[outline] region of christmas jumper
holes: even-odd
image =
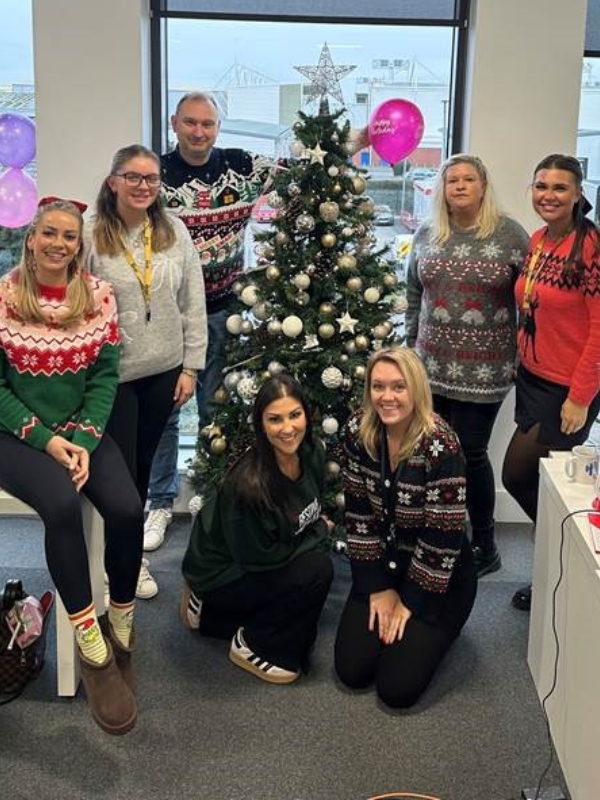
[[[260,514],[244,505],[236,491],[235,480],[230,477],[202,508],[195,519],[187,551],[183,561],[183,573],[189,585],[199,595],[233,582],[249,572],[258,572],[282,568],[299,555],[317,549],[326,550],[327,526],[321,517],[321,499],[324,477],[325,452],[321,444],[309,445],[304,442],[299,451],[301,470],[301,477],[296,480],[285,478],[285,500],[292,513],[285,514],[280,508]]]
[[[165,372],[182,364],[186,368],[199,370],[204,367],[207,343],[207,327],[202,274],[198,267],[198,258],[183,222],[171,216],[176,238],[174,244],[166,250],[152,253],[152,281],[149,320],[142,291],[135,273],[122,253],[116,256],[98,255],[93,242],[94,218],[84,226],[84,239],[88,253],[88,264],[91,271],[111,283],[117,299],[122,345],[120,369],[120,383]],[[143,224],[129,230],[126,245],[141,269],[144,264]]]
[[[0,430],[13,435],[35,448],[43,451],[53,436],[59,435],[93,452],[100,442],[112,407],[117,385],[119,353],[116,305],[111,286],[96,277],[86,276],[93,293],[95,312],[66,327],[60,325],[60,318],[65,312],[65,288],[40,286],[40,304],[47,323],[29,322],[19,318],[16,308],[16,289],[19,271],[15,270],[0,281]]]
[[[358,434],[363,411],[358,409],[347,421],[343,435],[344,463],[345,525],[355,593],[367,595],[396,587],[401,578],[400,595],[403,603],[416,615],[429,621],[435,621],[443,607],[448,586],[465,540],[465,507],[466,489],[464,460],[457,437],[441,417],[434,415],[435,426],[432,432],[422,437],[411,456],[400,464],[393,474],[389,468],[386,437],[382,436],[378,458],[374,461],[367,453]]]
[[[574,232],[556,244],[545,242],[546,227],[532,234],[531,251],[524,268],[516,283],[515,292],[521,318],[518,339],[519,362],[534,375],[569,388],[569,399],[587,407],[600,390],[600,254],[596,248],[597,237],[587,235],[584,241],[582,254],[583,272],[579,278],[563,273],[575,236]],[[534,280],[529,312],[525,313],[523,300],[526,278],[534,251],[540,241],[543,245],[539,256],[532,265]]]
[[[433,392],[454,400],[489,403],[500,402],[512,386],[516,352],[516,329],[517,325],[514,291],[515,280],[528,249],[529,237],[520,225],[508,217],[503,217],[493,235],[485,239],[476,239],[476,231],[453,229],[449,239],[443,244],[432,243],[430,225],[426,222],[416,232],[407,272],[407,309],[405,317],[407,345],[415,348],[425,363]]]
[[[204,274],[207,311],[212,313],[226,307],[233,297],[232,286],[243,270],[244,234],[253,208],[269,177],[273,162],[262,156],[254,155],[237,148],[225,149],[214,147],[206,164],[201,166],[190,165],[181,156],[177,149],[161,157],[164,200],[168,208],[184,222],[191,236],[198,253]]]

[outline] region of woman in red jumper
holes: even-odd
[[[112,407],[118,381],[119,343],[115,299],[110,285],[82,270],[82,209],[71,202],[49,198],[42,201],[25,239],[21,263],[0,281],[0,486],[35,509],[44,523],[46,559],[50,573],[72,623],[80,655],[81,673],[91,713],[99,726],[109,734],[126,734],[136,723],[137,707],[131,688],[131,665],[133,612],[136,584],[142,555],[143,512],[137,491],[118,446],[103,432]],[[105,521],[105,565],[111,581],[111,602],[101,629],[93,600],[79,498],[80,492],[90,499]]]
[[[520,315],[518,339],[519,365],[517,374],[515,419],[517,426],[505,456],[502,479],[505,487],[535,524],[537,513],[539,459],[547,457],[551,450],[569,450],[587,439],[592,424],[600,409],[600,231],[585,215],[591,206],[582,194],[582,172],[580,162],[573,156],[553,154],[543,159],[535,169],[532,190],[533,208],[546,224],[532,235],[529,254],[515,288]],[[530,608],[531,590],[530,586],[518,591],[513,598],[513,605],[524,610]]]

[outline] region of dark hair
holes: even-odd
[[[124,251],[123,241],[126,228],[118,213],[116,197],[109,184],[109,179],[120,171],[127,162],[137,157],[153,159],[160,174],[161,168],[160,159],[153,151],[140,144],[134,144],[119,149],[113,158],[109,175],[103,181],[96,200],[96,217],[94,227],[94,240],[98,254],[116,256]],[[175,233],[168,214],[162,205],[159,193],[147,211],[153,233],[152,240],[152,251],[161,252],[171,247],[175,241]]]
[[[306,419],[306,432],[301,447],[312,444],[313,439],[312,424],[309,408],[299,383],[290,375],[283,373],[266,379],[255,398],[252,414],[252,423],[255,435],[255,442],[233,466],[224,480],[233,482],[235,492],[240,500],[258,512],[271,511],[277,507],[288,510],[285,506],[285,486],[284,477],[278,465],[274,450],[265,433],[262,420],[265,409],[274,401],[286,397],[290,397],[298,401],[303,408]]]
[[[563,278],[579,281],[586,265],[583,260],[583,246],[586,236],[591,234],[595,242],[596,250],[600,252],[600,238],[597,226],[585,216],[591,207],[589,202],[585,197],[582,190],[583,174],[581,163],[575,156],[554,153],[547,156],[538,163],[534,170],[533,181],[540,170],[553,169],[566,171],[573,175],[577,189],[580,191],[580,199],[573,205],[572,218],[575,234],[573,244],[563,271]]]

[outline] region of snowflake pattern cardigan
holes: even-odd
[[[17,314],[15,307],[15,288],[18,274],[14,271],[0,280],[0,430],[11,434],[42,451],[54,435],[60,435],[92,453],[101,440],[106,422],[111,411],[118,380],[118,329],[115,299],[110,285],[94,276],[88,276],[95,303],[95,312],[76,323],[65,327],[56,322],[64,310],[65,288],[41,287],[40,302],[47,323],[24,322]]]
[[[456,435],[437,414],[433,431],[423,436],[411,456],[400,464],[395,474],[384,468],[388,457],[384,451],[377,461],[371,460],[360,440],[359,427],[362,414],[360,409],[349,418],[344,435],[344,463],[345,522],[353,579],[353,591],[359,594],[371,594],[400,586],[399,592],[403,603],[417,616],[433,621],[442,609],[450,580],[466,536],[465,515],[466,486],[463,455]]]

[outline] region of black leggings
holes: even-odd
[[[178,367],[163,373],[122,383],[118,387],[112,411],[106,429],[120,448],[137,488],[143,505],[146,501],[153,457],[173,407],[173,394],[182,368]]]
[[[392,708],[406,708],[412,706],[423,693],[443,658],[470,615],[476,595],[477,578],[470,546],[465,545],[447,593],[445,606],[438,621],[433,625],[414,616],[408,620],[402,639],[389,645],[382,644],[377,630],[368,631],[369,613],[369,596],[350,593],[340,621],[335,644],[335,669],[340,680],[351,689],[362,689],[374,682],[381,701]]]
[[[333,568],[329,555],[319,551],[312,551],[300,555],[279,569],[248,573],[236,581],[212,591],[199,594],[203,601],[200,626],[201,634],[230,638],[240,626],[244,628],[244,638],[249,647],[264,659],[289,670],[297,671],[304,662],[317,634],[317,624],[333,578]]]
[[[48,454],[38,450],[9,434],[0,433],[0,486],[36,510],[45,525],[45,550],[48,569],[68,613],[73,614],[87,607],[93,601],[79,495],[75,490],[68,471]],[[81,491],[93,504],[105,521],[105,567],[109,577],[112,597],[117,603],[128,603],[134,599],[142,552],[143,534],[143,512],[137,491],[119,449],[106,434],[90,458],[89,478]]]

